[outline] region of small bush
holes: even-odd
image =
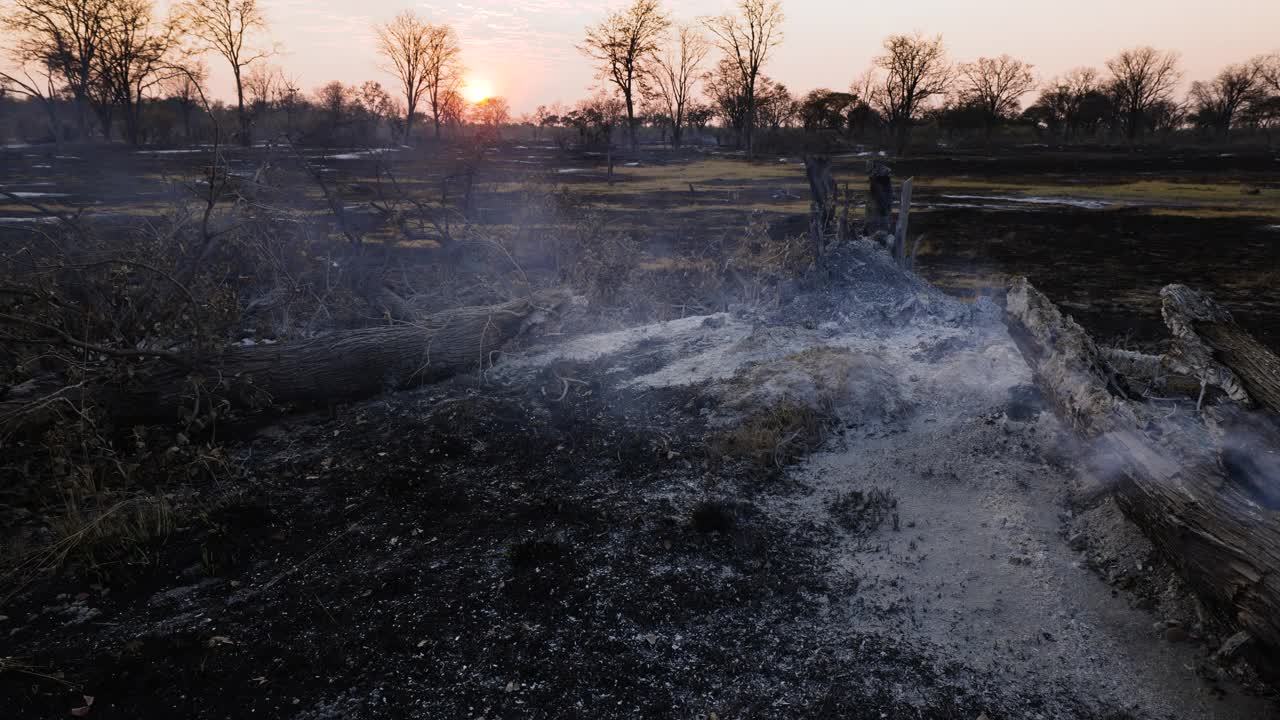
[[[890,491],[872,487],[869,491],[854,490],[838,495],[829,505],[830,513],[837,524],[856,537],[864,537],[876,531],[886,519],[895,513],[897,506],[897,500]]]
[[[763,472],[774,472],[818,449],[827,437],[828,430],[838,420],[831,402],[820,402],[816,406],[785,398],[774,405],[758,410],[747,417],[736,427],[719,432],[711,437],[708,444],[713,456],[723,459],[744,459]]]

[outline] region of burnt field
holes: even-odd
[[[809,193],[801,158],[655,149],[609,157],[532,141],[431,148],[15,148],[1,155],[0,242],[17,290],[4,307],[39,324],[0,345],[0,455],[0,706],[15,717],[432,717],[1267,718],[1277,711],[1256,643],[1238,642],[1231,611],[1199,600],[1167,553],[1138,532],[1095,476],[1100,453],[1054,417],[1000,310],[1011,277],[1024,275],[1108,346],[1161,349],[1160,287],[1179,281],[1212,294],[1267,346],[1280,347],[1280,162],[1273,153],[1019,149],[881,160],[915,183],[910,236],[922,235],[915,275],[900,270],[874,241],[851,238],[828,249],[819,271],[807,239]],[[836,156],[832,171],[857,219],[869,155]],[[8,404],[34,386],[43,402],[14,419]],[[405,336],[426,346],[388,360]]]
[[[1280,158],[1274,152],[1142,149],[1136,152],[1028,147],[987,154],[971,152],[919,156],[892,163],[897,181],[916,178],[911,231],[922,236],[919,269],[931,282],[960,298],[999,294],[1011,276],[1025,275],[1102,336],[1150,343],[1158,334],[1157,290],[1165,284],[1181,281],[1214,293],[1266,342],[1280,343],[1275,268],[1280,267]],[[310,165],[379,242],[378,219],[366,206],[399,191],[469,203],[467,225],[504,231],[526,220],[527,206],[559,191],[601,214],[611,227],[634,238],[647,271],[705,257],[734,246],[754,214],[773,238],[806,233],[809,197],[800,157],[771,157],[749,164],[731,153],[650,151],[617,156],[611,181],[604,154],[566,151],[545,140],[486,147],[418,152],[405,149],[219,148],[232,173],[248,178],[265,167]],[[0,190],[18,194],[0,203],[0,231],[15,240],[42,215],[24,199],[58,211],[86,209],[99,218],[121,221],[159,216],[183,195],[201,198],[213,148],[143,150],[89,148],[58,153],[8,149]],[[319,223],[332,225],[331,210],[315,184],[303,173],[280,201]],[[852,190],[854,216],[860,215],[868,153],[836,156],[832,172],[838,184]],[[537,265],[539,251],[516,247]]]

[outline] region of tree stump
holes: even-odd
[[[892,170],[882,163],[874,162],[869,169],[868,175],[869,183],[868,201],[866,207],[866,235],[873,235],[890,230],[893,207]]]

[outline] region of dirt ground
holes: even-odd
[[[240,480],[191,489],[204,512],[149,548],[148,570],[125,583],[68,576],[29,587],[5,605],[0,625],[10,655],[27,663],[0,675],[0,704],[12,718],[64,717],[76,707],[97,718],[653,717],[1044,718],[1268,718],[1277,709],[1238,665],[1210,658],[1220,639],[1154,553],[1143,554],[1128,525],[1103,502],[1084,501],[1081,456],[1042,407],[992,302],[961,303],[891,269],[882,251],[863,243],[838,250],[830,284],[789,295],[779,307],[748,307],[610,332],[550,332],[514,348],[490,372],[241,432],[229,449],[246,473]],[[797,450],[801,429],[778,436],[763,459],[725,451],[785,408],[781,428],[818,427],[814,444]]]

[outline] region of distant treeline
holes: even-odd
[[[122,140],[136,144],[224,141],[251,142],[254,136],[286,134],[297,141],[318,144],[364,144],[438,137],[465,128],[524,128],[528,135],[587,145],[611,144],[620,131],[633,146],[644,140],[683,144],[690,136],[755,150],[859,144],[906,152],[913,144],[1027,141],[1129,143],[1178,138],[1216,142],[1243,139],[1271,144],[1280,124],[1280,52],[1246,59],[1183,91],[1178,53],[1141,46],[1117,53],[1100,68],[1084,67],[1041,81],[1031,64],[1006,54],[954,63],[941,37],[916,33],[886,37],[881,55],[844,90],[817,89],[798,95],[766,74],[767,63],[783,40],[784,13],[778,0],[740,0],[735,12],[685,23],[674,22],[659,0],[637,0],[587,29],[579,50],[595,67],[604,87],[574,105],[552,104],[515,118],[500,96],[469,104],[462,96],[462,42],[448,25],[428,22],[409,10],[376,28],[378,53],[392,89],[373,80],[354,86],[331,82],[309,92],[271,60],[279,49],[263,42],[270,28],[257,0],[185,0],[162,18],[148,0],[0,0],[6,64],[0,75],[0,138],[21,141]],[[207,99],[207,57],[230,68],[237,95],[232,103]]]

